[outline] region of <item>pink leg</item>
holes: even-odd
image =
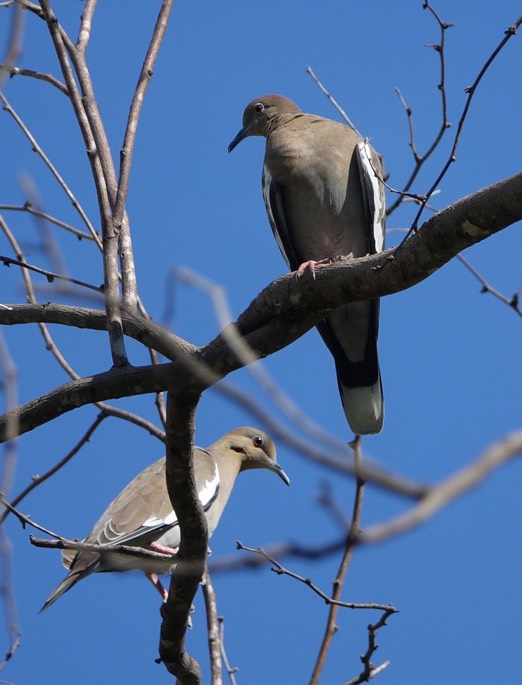
[[[164,587],[159,579],[158,575],[155,573],[145,573],[148,580],[152,583],[155,588],[160,594],[162,597],[163,604],[167,601],[168,595],[168,591]],[[192,627],[192,621],[190,615],[188,618],[187,627],[191,629]],[[195,609],[192,604],[191,611],[192,613]]]
[[[301,263],[295,273],[297,276],[301,276],[306,270],[309,270],[315,279],[315,265],[329,264],[336,260],[333,258],[325,258],[320,260],[309,260]]]
[[[179,548],[172,548],[153,541],[150,543],[149,547],[154,551],[166,554],[173,555],[177,554]]]
[[[165,589],[156,573],[145,573],[148,580],[152,583],[155,588],[160,594],[162,597],[163,602],[166,602],[168,595],[168,591]]]
[[[165,589],[156,573],[150,572],[151,573],[146,572],[145,574],[148,579],[153,585],[160,594],[164,602],[166,601],[169,592]],[[160,544],[156,542],[151,542],[149,546],[154,551],[174,556],[178,552],[178,548],[174,549]]]

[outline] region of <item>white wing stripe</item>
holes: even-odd
[[[379,178],[372,162],[371,148],[367,139],[357,143],[356,149],[365,184],[368,195],[371,189],[371,197],[368,198],[371,205],[371,209],[373,213],[373,234],[376,252],[380,252],[384,249],[385,203],[385,196],[383,184],[383,180]]]
[[[199,493],[199,498],[204,508],[214,499],[220,484],[219,470],[218,469],[217,464],[214,464],[214,472],[210,480],[206,480],[202,488]],[[163,520],[153,516],[143,522],[142,526],[154,528],[163,525],[171,525],[177,522],[177,517],[174,511],[171,511]]]

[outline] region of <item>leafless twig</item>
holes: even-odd
[[[377,633],[379,629],[387,625],[386,621],[394,612],[388,610],[384,612],[379,621],[368,626],[368,647],[364,655],[360,656],[364,667],[362,672],[357,676],[344,684],[347,685],[358,685],[361,683],[367,682],[388,667],[390,663],[388,660],[376,667],[372,664],[371,659],[378,648],[376,641]]]
[[[20,634],[18,626],[17,610],[13,586],[11,544],[5,528],[1,527],[0,532],[0,554],[2,570],[2,579],[0,585],[9,637],[9,646],[3,661],[0,665],[0,671],[10,659],[20,644]],[[3,371],[5,399],[6,408],[14,408],[17,403],[16,368],[3,336],[0,332],[0,367]],[[12,421],[8,429],[10,437],[4,448],[4,462],[0,485],[2,492],[7,493],[11,490],[14,474],[17,452],[17,443],[16,436],[18,432],[16,421]]]
[[[365,483],[360,474],[362,465],[361,439],[359,435],[352,444],[354,454],[356,474],[356,487],[351,524],[346,539],[345,547],[337,574],[333,584],[332,600],[335,600],[330,607],[323,637],[310,680],[310,685],[316,685],[319,681],[336,629],[336,620],[339,606],[338,604],[355,547],[355,540],[359,530]],[[385,610],[393,607],[386,607]]]
[[[460,140],[465,122],[470,108],[473,97],[483,77],[497,56],[506,44],[513,36],[517,34],[519,28],[522,23],[522,15],[505,31],[505,36],[496,47],[479,72],[472,85],[466,88],[467,98],[464,108],[459,121],[451,152],[443,168],[434,182],[426,194],[426,198],[422,203],[414,219],[408,235],[417,230],[420,218],[433,192],[437,189],[452,163],[456,161],[457,155],[457,150]]]
[[[514,310],[517,315],[522,316],[522,310],[520,306],[520,288],[519,292],[515,292],[511,298],[508,297],[490,285],[490,284],[470,262],[459,253],[456,258],[476,279],[482,285],[481,293],[488,293]],[[390,233],[398,233],[407,234],[410,229],[400,228],[393,228],[386,231]],[[427,208],[434,212],[438,211],[435,207],[428,205]]]
[[[337,540],[314,546],[309,546],[291,542],[282,542],[263,547],[263,555],[259,554],[244,556],[232,555],[213,559],[209,564],[212,574],[258,568],[274,558],[292,558],[305,559],[311,561],[319,560],[338,553],[344,549],[346,538],[346,534]]]
[[[50,284],[55,280],[57,280],[75,285],[101,293],[103,292],[103,287],[97,286],[60,274],[56,273],[31,265],[26,262],[11,258],[4,255],[0,255],[0,261],[7,267],[14,265],[44,276]]]
[[[222,616],[218,617],[220,631],[220,640],[221,652],[222,660],[227,672],[231,685],[238,685],[234,674],[238,671],[238,667],[232,667],[226,653],[225,646],[225,636],[224,629],[225,623],[224,618]]]
[[[302,583],[308,587],[323,600],[328,605],[334,605],[340,607],[357,610],[385,610],[393,613],[398,611],[390,605],[384,605],[376,603],[356,603],[344,602],[328,595],[317,586],[313,582],[310,578],[306,578],[286,568],[279,562],[272,557],[261,547],[253,548],[243,545],[240,541],[236,541],[236,545],[238,550],[246,551],[258,555],[271,564],[272,564],[272,571],[278,575],[286,575]]]
[[[25,68],[10,66],[4,63],[0,65],[0,72],[3,70],[7,72],[10,77],[18,76],[25,76],[49,83],[65,95],[69,95],[67,89],[61,81],[49,73],[44,73]]]
[[[22,41],[24,22],[22,2],[13,2],[13,10],[11,18],[11,26],[8,36],[7,45],[4,57],[0,66],[0,89],[2,88],[6,77],[10,72],[10,70],[20,55],[22,47]]]
[[[75,47],[59,22],[48,0],[39,0],[43,16],[49,31],[69,94],[71,103],[89,154],[94,181],[96,186],[103,233],[103,254],[105,303],[107,314],[109,343],[114,366],[123,367],[128,364],[121,319],[118,271],[118,230],[111,222],[111,191],[115,194],[116,177],[110,149],[105,131],[98,108],[84,53]],[[76,83],[76,78],[81,89],[81,96]]]
[[[85,52],[90,39],[92,26],[93,17],[97,4],[97,0],[87,0],[83,9],[76,47],[78,51]]]
[[[481,292],[490,294],[511,308],[517,314],[522,318],[522,310],[520,307],[520,302],[516,292],[510,299],[491,286],[485,278],[472,266],[470,262],[461,255],[457,255],[457,260],[478,280],[482,287]]]
[[[173,564],[175,555],[170,555],[166,554],[142,547],[138,547],[126,545],[102,545],[77,541],[64,538],[36,523],[28,516],[21,513],[4,500],[0,500],[0,503],[9,508],[21,522],[24,526],[29,525],[55,538],[53,540],[38,538],[30,534],[30,543],[37,548],[81,551],[102,553],[115,553],[138,557],[152,560],[156,559],[161,561],[173,559]]]
[[[450,502],[470,490],[477,485],[493,471],[514,458],[522,454],[522,430],[511,434],[493,444],[477,459],[469,465],[451,475],[438,485],[431,488],[429,492],[420,502],[405,513],[388,522],[376,525],[357,535],[357,543],[376,543],[396,536],[410,530],[426,521]]]
[[[112,220],[115,226],[119,228],[119,241],[121,257],[123,291],[122,298],[124,306],[128,308],[135,308],[137,303],[137,294],[136,279],[129,225],[125,213],[125,207],[128,191],[132,158],[138,124],[146,91],[153,73],[154,66],[166,31],[174,0],[163,0],[158,17],[140,73],[130,109],[122,147],[120,154],[120,172],[113,202],[113,213]]]
[[[97,233],[79,202],[71,190],[57,170],[27,127],[21,118],[7,100],[4,95],[0,92],[0,99],[3,104],[3,109],[10,114],[22,131],[30,143],[34,151],[39,155],[71,202],[81,218],[94,240],[101,244],[100,240]]]
[[[353,123],[344,110],[325,87],[316,75],[310,66],[305,70],[309,74],[321,91],[327,98],[345,121],[349,127],[355,131],[359,135],[361,135]]]
[[[262,390],[266,393],[277,409],[276,416],[283,416],[293,422],[300,432],[318,441],[326,449],[333,449],[337,452],[348,453],[345,443],[337,439],[303,412],[300,408],[282,389],[269,374],[233,323],[232,315],[224,288],[190,269],[184,267],[171,270],[170,278],[187,284],[206,294],[212,302],[221,334]],[[222,384],[215,389],[226,395],[233,396],[237,391],[228,386],[223,389]],[[242,394],[235,401],[244,406],[245,401],[250,405],[260,406],[258,397],[252,402],[248,402]],[[167,291],[167,305],[164,319],[171,310],[170,287]],[[262,419],[269,422],[273,411]]]
[[[207,567],[204,572],[202,587],[205,604],[207,620],[207,630],[211,670],[211,681],[212,685],[223,685],[222,669],[221,662],[221,647],[219,619],[217,613],[217,604],[216,597],[209,572]]]
[[[441,121],[439,129],[426,151],[421,154],[416,147],[412,110],[407,104],[399,88],[394,88],[406,113],[408,124],[410,141],[409,145],[412,151],[414,159],[414,166],[409,178],[404,185],[401,191],[391,190],[399,195],[395,202],[388,208],[387,213],[388,217],[408,196],[426,203],[428,200],[422,195],[408,193],[410,188],[417,177],[423,165],[437,148],[450,125],[447,112],[446,77],[445,52],[445,32],[454,25],[443,21],[428,2],[424,2],[423,8],[429,10],[438,23],[440,31],[440,38],[438,43],[430,45],[438,54],[440,65],[440,78],[438,86],[441,102]]]
[[[0,211],[24,212],[36,216],[65,230],[73,234],[80,240],[88,240],[92,242],[93,238],[91,234],[80,230],[61,220],[43,211],[32,206],[29,202],[26,202],[22,205],[0,204]]]
[[[31,492],[42,483],[49,479],[53,475],[66,465],[90,439],[93,434],[107,416],[108,415],[101,412],[81,439],[66,456],[45,473],[41,476],[37,475],[33,476],[30,484],[15,497],[10,502],[11,506],[15,507]],[[6,510],[0,514],[0,525],[2,524],[10,511],[7,507]]]

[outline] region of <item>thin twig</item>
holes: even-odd
[[[211,685],[223,685],[223,681],[221,661],[221,646],[219,620],[217,613],[217,605],[215,592],[212,583],[209,571],[207,566],[203,577],[202,588],[206,611],[207,621],[207,630],[211,671]]]
[[[356,474],[356,488],[351,525],[346,540],[345,548],[336,578],[333,583],[332,599],[338,601],[341,595],[348,570],[355,547],[355,541],[360,531],[360,522],[365,482],[360,475],[362,463],[361,439],[359,435],[352,444],[354,454]],[[339,608],[337,603],[332,603],[329,610],[324,634],[309,684],[316,685],[319,681],[334,636],[336,632],[336,620]]]
[[[355,131],[359,135],[361,135],[351,120],[346,113],[339,104],[325,87],[316,75],[313,70],[309,65],[305,71],[309,74],[321,91],[327,98],[345,121],[349,127]]]
[[[27,262],[11,258],[4,255],[0,255],[0,260],[6,267],[10,267],[11,265],[18,266],[23,270],[28,270],[39,274],[45,276],[48,282],[51,283],[55,280],[57,280],[76,285],[99,293],[103,293],[103,286],[97,286],[60,274],[28,264]]]
[[[459,121],[451,152],[444,166],[436,179],[426,194],[425,200],[422,203],[415,217],[407,237],[413,232],[418,230],[419,221],[427,203],[435,190],[437,189],[452,163],[456,161],[457,157],[457,150],[460,140],[465,122],[470,108],[473,97],[483,77],[497,56],[512,36],[516,35],[522,22],[522,15],[504,32],[505,36],[496,47],[481,69],[471,86],[469,86],[464,90],[467,94],[467,99]]]
[[[13,655],[20,645],[21,638],[21,634],[18,627],[18,619],[17,610],[13,588],[13,580],[11,558],[12,547],[10,541],[4,528],[0,528],[0,556],[2,568],[2,578],[0,586],[5,610],[5,615],[9,637],[9,646],[3,660],[0,664],[0,670],[2,670]]]
[[[324,600],[325,604],[340,607],[356,610],[376,610],[389,611],[393,612],[398,611],[391,605],[384,605],[376,603],[354,603],[342,601],[330,596],[313,583],[310,578],[306,578],[286,568],[279,562],[268,554],[262,547],[253,548],[243,545],[240,541],[236,541],[236,546],[238,550],[245,551],[258,555],[271,564],[272,564],[272,571],[278,575],[286,575],[302,583],[308,587],[316,594]]]
[[[5,398],[5,411],[10,412],[18,405],[17,378],[17,369],[3,335],[0,331],[0,368],[3,373],[3,387]],[[18,427],[17,419],[13,417],[9,422],[7,429],[7,437],[4,449],[4,460],[0,485],[0,490],[5,493],[9,493],[13,482],[16,464]]]
[[[516,294],[512,298],[508,298],[490,285],[486,280],[470,263],[470,262],[460,255],[457,255],[457,260],[478,280],[482,287],[481,292],[484,293],[489,293],[502,302],[507,305],[521,317],[522,317],[522,310],[519,305],[519,299]]]
[[[128,362],[122,328],[119,291],[118,266],[118,237],[111,220],[110,186],[115,187],[115,173],[109,145],[97,105],[84,53],[77,50],[60,24],[48,0],[40,0],[44,18],[50,33],[70,97],[71,102],[87,148],[97,192],[99,209],[102,221],[103,239],[104,292],[108,323],[108,333],[113,365],[118,368],[126,366]],[[82,91],[81,97],[76,85],[75,74]],[[74,74],[72,69],[71,61],[74,65]]]
[[[66,465],[90,439],[96,430],[107,416],[108,414],[100,413],[77,444],[60,460],[50,469],[42,475],[38,475],[32,476],[30,484],[25,488],[15,497],[10,502],[11,506],[16,507],[27,495]],[[2,524],[11,510],[7,509],[0,514],[0,525]]]
[[[61,228],[73,234],[80,240],[87,240],[92,241],[93,237],[91,234],[76,228],[65,222],[43,211],[32,206],[29,202],[26,202],[22,205],[0,204],[0,211],[26,212],[40,218]]]
[[[0,71],[6,71],[11,78],[15,76],[25,76],[46,82],[58,89],[63,94],[67,96],[68,92],[66,86],[58,79],[49,73],[44,73],[25,68],[9,66],[3,62],[0,66]]]
[[[33,219],[36,225],[37,232],[40,237],[42,245],[42,250],[47,256],[50,261],[53,271],[65,275],[69,275],[65,259],[63,255],[60,247],[52,231],[44,219],[37,215],[33,215]],[[37,187],[32,178],[29,174],[23,173],[20,177],[20,184],[25,196],[26,200],[25,204],[38,208],[42,208],[42,204],[40,198]]]
[[[409,190],[417,177],[422,167],[439,145],[445,133],[451,125],[448,120],[447,107],[446,80],[445,51],[445,36],[447,29],[451,28],[453,24],[442,21],[436,11],[430,6],[429,2],[424,2],[423,9],[429,10],[438,23],[440,31],[440,42],[429,46],[435,49],[439,57],[440,69],[440,78],[438,86],[441,102],[441,124],[431,143],[423,154],[419,153],[416,146],[412,110],[407,104],[399,88],[394,88],[406,113],[408,124],[410,140],[409,144],[414,158],[414,166],[408,179],[401,190],[391,192],[398,192],[399,196],[387,211],[388,217],[404,201],[405,197],[411,197]],[[425,201],[423,196],[415,195],[413,197]]]
[[[10,659],[20,644],[20,635],[18,624],[17,610],[13,586],[12,561],[12,546],[6,531],[3,527],[0,531],[0,552],[2,571],[2,579],[0,585],[9,639],[9,646],[3,661],[0,665],[0,671]],[[4,384],[5,404],[8,411],[17,406],[17,370],[3,336],[0,332],[0,367],[3,372]],[[4,462],[0,487],[4,493],[8,493],[11,488],[14,476],[17,456],[17,439],[18,429],[16,420],[12,420],[8,428],[10,437],[4,448]]]
[[[276,406],[277,410],[277,417],[283,415],[295,424],[299,431],[319,441],[325,448],[348,453],[345,443],[337,439],[308,416],[302,410],[282,389],[276,381],[270,375],[234,324],[225,289],[220,285],[186,267],[180,267],[170,270],[169,279],[173,282],[180,281],[198,290],[208,296],[212,303],[215,315],[222,335],[234,353],[246,368],[248,372]],[[172,289],[168,287],[164,319],[165,323],[172,310]],[[259,397],[255,397],[255,403],[259,406]],[[222,389],[219,385],[218,391]]]
[[[149,421],[137,415],[122,409],[114,407],[104,402],[98,402],[94,404],[108,416],[113,416],[130,422],[145,429],[152,435],[158,438],[163,442],[165,441],[165,434]],[[25,270],[26,264],[24,256],[20,246],[15,237],[3,220],[0,214],[0,227],[4,232],[14,251],[18,256],[27,294],[27,298],[30,303],[36,304],[36,298],[34,288],[29,273]],[[38,321],[38,326],[44,340],[46,347],[53,355],[59,364],[72,379],[79,379],[80,377],[68,362],[60,351],[49,331],[48,325]]]
[[[66,183],[36,140],[23,121],[4,96],[0,91],[0,99],[3,104],[3,109],[9,113],[16,122],[30,143],[34,151],[39,155],[71,202],[89,231],[95,241],[99,242],[98,235],[79,202]]]
[[[385,523],[376,525],[358,534],[356,542],[365,544],[380,542],[404,533],[423,523],[450,502],[470,490],[484,480],[489,474],[515,457],[522,455],[522,431],[518,431],[491,445],[482,455],[469,465],[461,469],[444,480],[438,485],[431,488],[429,492],[420,502],[405,513]]]
[[[16,516],[24,528],[28,525],[61,542],[62,537],[43,526],[31,520],[30,516],[26,515],[19,511],[6,500],[4,493],[0,493],[0,505],[3,506]]]
[[[245,556],[231,555],[213,559],[209,563],[209,567],[212,573],[228,573],[241,570],[258,568],[275,558],[290,558],[305,559],[309,561],[316,561],[339,553],[345,547],[346,535],[344,534],[340,539],[314,546],[303,545],[292,542],[281,542],[257,549],[263,549],[262,556],[256,549],[254,555]]]
[[[87,0],[81,16],[81,22],[76,46],[78,51],[85,52],[89,42],[91,34],[93,16],[97,5],[97,0]]]
[[[317,498],[318,503],[330,514],[336,524],[342,531],[346,532],[350,526],[350,522],[347,518],[343,509],[335,499],[333,496],[331,486],[329,482],[324,482],[318,495]]]
[[[146,92],[151,79],[156,61],[167,27],[174,0],[163,0],[158,17],[142,68],[131,104],[122,148],[120,154],[120,165],[119,178],[115,194],[112,220],[115,226],[120,227],[119,238],[122,272],[123,292],[122,297],[124,305],[128,308],[135,308],[137,299],[136,279],[134,263],[132,257],[132,247],[128,222],[124,220],[125,208],[128,192],[131,166],[137,129]]]
[[[22,50],[22,40],[24,25],[23,7],[21,2],[15,2],[13,8],[11,19],[11,26],[8,34],[6,51],[4,56],[0,65],[0,90],[3,86],[6,75],[10,74],[10,70],[20,55]]]
[[[360,656],[364,667],[362,672],[357,676],[344,684],[347,685],[358,685],[361,683],[367,682],[381,672],[390,665],[389,659],[376,667],[372,664],[371,659],[378,648],[376,641],[377,633],[379,629],[387,625],[386,620],[395,612],[391,611],[385,611],[378,622],[368,625],[368,647],[364,655]]]
[[[522,310],[520,307],[520,296],[519,292],[515,292],[513,296],[509,298],[489,284],[489,283],[471,263],[460,254],[456,254],[456,258],[476,279],[482,285],[481,293],[489,293],[515,311],[515,313],[522,317]],[[387,229],[389,233],[396,233],[407,234],[410,229],[402,228]],[[438,211],[434,206],[427,205],[428,209],[433,212]]]
[[[224,617],[220,616],[218,618],[220,630],[220,640],[221,652],[222,660],[227,672],[231,685],[238,685],[234,674],[238,671],[238,667],[232,667],[226,653],[225,646],[225,637],[224,633],[225,629],[225,624]]]
[[[148,548],[116,544],[102,544],[88,543],[75,540],[69,540],[47,530],[43,527],[33,521],[30,517],[20,513],[19,511],[12,507],[4,500],[0,500],[0,504],[8,507],[20,521],[24,527],[27,525],[31,526],[55,538],[54,540],[43,539],[30,535],[30,543],[36,547],[46,549],[53,549],[92,552],[101,554],[110,553],[115,553],[138,557],[145,559],[163,561],[172,559],[173,563],[177,562],[176,555],[163,554]]]

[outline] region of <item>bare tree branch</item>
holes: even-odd
[[[220,628],[220,639],[221,653],[222,659],[226,669],[231,685],[238,685],[234,674],[238,671],[237,667],[232,667],[227,656],[225,648],[224,629],[225,622],[223,617],[218,617]]]
[[[146,91],[153,73],[154,66],[167,28],[174,0],[163,0],[151,40],[140,74],[130,109],[122,148],[120,154],[120,172],[114,199],[114,205],[112,221],[116,227],[121,227],[119,235],[122,270],[123,293],[122,300],[125,307],[132,309],[136,307],[137,301],[137,291],[135,269],[132,254],[132,247],[128,220],[125,215],[125,206],[128,193],[131,165],[137,128]]]
[[[344,551],[336,577],[333,583],[332,601],[329,611],[324,634],[310,680],[310,685],[315,685],[319,682],[333,638],[336,632],[336,622],[339,606],[338,602],[341,595],[348,570],[355,548],[355,541],[360,531],[360,524],[365,482],[361,475],[362,465],[361,439],[358,435],[353,444],[356,472],[356,489],[353,508],[352,519],[346,540]],[[392,607],[386,607],[385,610],[397,611]]]
[[[70,550],[103,553],[108,553],[113,552],[147,559],[172,560],[174,556],[142,547],[137,547],[119,544],[114,545],[89,543],[69,539],[62,537],[57,534],[47,530],[42,526],[33,521],[29,516],[23,514],[4,500],[0,500],[0,503],[6,507],[20,520],[23,525],[30,525],[56,538],[52,540],[38,538],[32,535],[30,537],[30,543],[36,547],[46,549],[51,549]]]
[[[413,221],[410,232],[417,230],[418,223],[428,201],[443,179],[452,163],[456,161],[456,154],[462,132],[473,97],[482,79],[494,60],[501,51],[510,38],[517,34],[519,28],[522,23],[522,15],[505,31],[505,36],[494,50],[481,69],[471,86],[467,87],[465,91],[468,95],[465,105],[458,124],[454,141],[450,155],[439,175],[427,192]]]
[[[81,287],[101,293],[103,292],[103,287],[97,286],[69,277],[65,275],[52,272],[16,259],[14,259],[4,255],[0,255],[0,262],[7,267],[14,265],[34,272],[44,276],[50,284],[55,280],[59,280],[70,284],[77,285]]]
[[[387,216],[391,215],[403,201],[407,197],[411,197],[409,191],[424,164],[438,147],[445,133],[450,126],[448,119],[447,108],[445,51],[445,36],[447,29],[451,28],[453,24],[442,21],[437,13],[428,2],[424,2],[423,8],[428,9],[439,25],[440,33],[440,39],[438,43],[430,46],[438,53],[440,64],[440,78],[438,86],[441,102],[441,124],[431,143],[423,154],[419,153],[416,144],[414,130],[412,110],[407,104],[399,88],[394,88],[406,113],[408,124],[410,140],[409,144],[414,158],[414,166],[410,176],[400,191],[396,191],[399,195],[395,202],[387,209]],[[414,197],[424,200],[425,196],[414,195]]]
[[[107,416],[101,412],[81,439],[66,456],[45,473],[41,476],[37,475],[33,476],[30,484],[15,497],[10,502],[11,506],[15,507],[33,490],[57,472],[73,458],[94,433],[95,431]],[[8,508],[0,516],[0,525],[2,524],[10,511]],[[5,493],[4,489],[1,491]]]
[[[193,598],[204,573],[208,546],[208,529],[203,509],[196,490],[193,467],[194,423],[195,412],[199,396],[191,391],[184,393],[169,393],[167,404],[167,440],[166,471],[167,489],[180,526],[181,539],[178,555],[179,561],[171,577],[168,599],[161,607],[162,620],[159,649],[160,659],[170,673],[177,677],[179,685],[193,685],[201,683],[201,670],[197,661],[185,651],[185,635]]]
[[[343,108],[339,104],[331,94],[325,87],[316,75],[313,70],[309,65],[306,70],[306,71],[311,77],[322,92],[338,112],[350,128],[360,135],[361,135]]]
[[[250,569],[256,569],[267,563],[267,560],[277,558],[281,559],[286,558],[294,558],[312,560],[319,560],[338,553],[344,549],[346,541],[345,533],[342,537],[335,541],[314,546],[309,546],[291,542],[282,542],[269,545],[262,548],[267,556],[257,554],[253,556],[244,556],[232,555],[219,558],[215,558],[209,563],[209,567],[212,574],[221,573],[228,573],[241,570]]]
[[[522,431],[518,431],[495,443],[484,452],[478,459],[441,482],[438,486],[434,486],[426,496],[415,506],[407,512],[386,523],[376,525],[361,533],[357,537],[357,542],[365,544],[379,542],[406,532],[426,521],[450,502],[477,485],[493,471],[508,461],[522,454]]]
[[[22,131],[30,143],[34,151],[37,153],[48,168],[76,210],[95,241],[99,241],[98,235],[79,202],[47,155],[26,126],[21,118],[0,91],[0,99],[3,104],[3,109],[10,114]]]
[[[97,4],[97,0],[87,0],[81,17],[81,22],[76,46],[78,51],[85,52],[91,35],[93,17]]]
[[[222,669],[221,662],[221,637],[219,621],[217,613],[217,602],[209,571],[207,566],[204,574],[202,587],[205,604],[207,620],[207,629],[211,670],[211,685],[223,685]]]
[[[347,682],[345,685],[359,685],[360,683],[367,682],[391,664],[387,660],[377,667],[374,667],[370,659],[378,648],[376,641],[377,631],[386,625],[386,619],[395,612],[389,610],[384,612],[380,620],[377,623],[368,625],[368,647],[366,653],[360,657],[365,669],[356,677]]]
[[[288,274],[278,279],[258,295],[236,323],[240,333],[260,359],[290,344],[317,323],[331,309],[349,302],[370,299],[406,289],[426,278],[465,248],[477,243],[522,218],[522,172],[512,177],[474,193],[428,219],[420,232],[404,243],[399,250],[395,249],[360,259],[317,267],[313,280]],[[150,367],[116,370],[67,384],[16,409],[22,433],[80,406],[93,402],[129,395],[162,391],[178,383],[184,387],[192,383],[195,391],[199,392],[229,373],[241,367],[241,362],[229,347],[224,336],[220,335],[201,349],[180,345],[178,352],[184,355],[182,368],[176,363]],[[1,309],[0,322],[8,322],[12,311]],[[150,326],[152,331],[159,329],[149,322],[136,320],[136,325]],[[0,437],[4,435],[6,416],[0,418]],[[194,378],[187,378],[187,363]]]
[[[82,231],[59,219],[43,211],[32,206],[29,202],[25,202],[24,205],[20,205],[0,204],[0,211],[25,212],[40,218],[61,228],[75,235],[78,239],[93,240],[92,234]]]
[[[314,584],[310,578],[306,578],[286,568],[279,562],[268,554],[266,550],[261,547],[253,548],[244,545],[240,541],[236,541],[237,549],[249,552],[255,555],[259,555],[263,560],[269,562],[272,566],[272,571],[278,575],[285,575],[296,580],[310,588],[316,594],[323,599],[327,605],[355,610],[374,610],[389,611],[394,614],[397,610],[391,605],[384,605],[376,603],[361,603],[345,602],[327,594]]]
[[[48,74],[25,68],[10,66],[5,63],[0,63],[0,73],[2,70],[8,73],[11,78],[18,75],[32,78],[46,82],[58,89],[61,93],[67,96],[68,92],[66,86],[58,79],[49,73]]]
[[[0,549],[1,571],[0,593],[3,599],[7,629],[9,637],[9,646],[3,661],[0,665],[0,671],[10,659],[20,644],[20,634],[18,623],[17,609],[13,585],[12,562],[12,547],[6,529],[0,528]],[[17,370],[6,343],[2,334],[0,332],[0,368],[3,372],[3,386],[5,397],[5,405],[8,410],[17,405]],[[17,455],[17,441],[16,437],[18,430],[14,418],[7,426],[8,439],[4,447],[4,458],[0,486],[0,491],[7,496],[10,491],[14,477]]]
[[[519,299],[515,293],[510,299],[491,286],[487,280],[472,266],[470,262],[461,255],[457,255],[458,260],[479,282],[482,286],[481,293],[489,293],[502,302],[507,305],[517,314],[522,318],[522,310],[519,305]]]
[[[113,193],[116,185],[114,168],[108,143],[95,99],[89,74],[83,53],[78,52],[60,25],[48,0],[40,0],[43,15],[49,30],[67,87],[73,108],[88,151],[97,193],[103,232],[104,287],[110,346],[114,367],[124,366],[128,364],[123,335],[119,303],[118,258],[118,234],[111,222],[111,209],[109,197],[109,187],[112,182]],[[76,85],[71,60],[74,64],[75,72],[82,89],[82,97]]]
[[[0,89],[3,87],[6,75],[12,75],[10,72],[19,56],[22,48],[22,40],[24,23],[22,2],[13,2],[14,7],[11,18],[11,24],[5,54],[0,65]]]

